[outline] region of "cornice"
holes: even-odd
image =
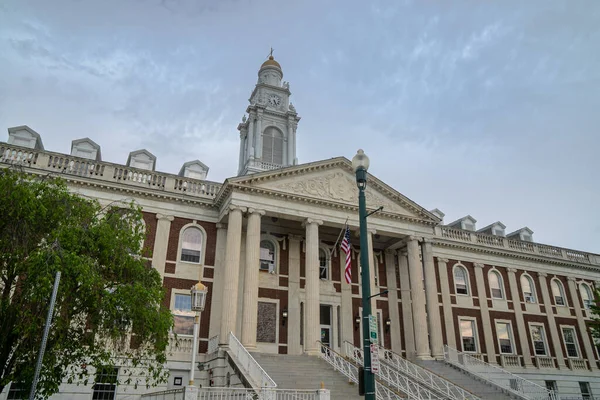
[[[554,259],[532,254],[518,253],[491,247],[483,247],[463,242],[455,242],[439,239],[434,242],[435,246],[457,249],[464,250],[471,252],[478,253],[496,255],[510,258],[543,263],[547,263],[555,265],[576,268],[589,271],[600,272],[600,267],[588,264],[584,264],[573,262],[568,262],[565,260]]]

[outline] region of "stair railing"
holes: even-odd
[[[423,386],[409,377],[384,363],[380,363],[379,367],[379,371],[376,376],[393,388],[407,395],[409,399],[416,400],[446,400],[445,396],[436,393]],[[351,343],[345,341],[344,346],[347,358],[348,357],[356,363],[362,365],[363,363],[363,351],[355,346]]]
[[[358,385],[358,367],[353,363],[349,361],[340,354],[336,352],[329,347],[318,341],[321,350],[320,357],[323,359],[344,375],[351,381]],[[376,381],[375,386],[377,400],[384,400],[391,399],[402,400],[402,397],[381,383]]]
[[[381,361],[386,363],[392,367],[422,383],[432,390],[442,394],[449,399],[456,400],[481,400],[478,396],[460,387],[438,375],[420,366],[409,361],[388,349],[378,346]],[[354,347],[352,343],[345,342],[350,346]]]
[[[557,400],[558,398],[554,392],[503,369],[485,362],[466,353],[457,350],[446,345],[445,348],[445,361],[450,364],[462,369],[494,386],[498,387],[502,390],[525,400]]]
[[[238,340],[232,332],[230,332],[229,339],[229,353],[235,360],[236,365],[242,369],[242,372],[249,381],[251,381],[255,389],[266,388],[276,388],[277,384],[273,380]]]

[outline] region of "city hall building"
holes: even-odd
[[[152,266],[161,274],[166,292],[164,301],[172,311],[180,344],[171,348],[169,389],[188,382],[194,315],[191,311],[190,288],[199,280],[209,288],[207,303],[200,320],[198,360],[207,360],[208,342],[226,344],[231,331],[250,352],[319,355],[321,342],[340,352],[345,341],[361,346],[361,318],[360,251],[369,252],[371,293],[387,292],[371,299],[382,345],[409,359],[443,359],[445,346],[462,351],[562,393],[583,393],[584,388],[600,396],[600,354],[588,329],[594,290],[600,285],[600,255],[537,243],[529,227],[507,229],[500,221],[482,227],[469,215],[447,224],[441,210],[428,210],[370,174],[365,194],[369,211],[384,207],[369,217],[367,248],[359,247],[357,186],[350,160],[340,157],[302,164],[295,155],[300,117],[290,101],[290,87],[278,62],[271,57],[261,65],[245,116],[237,127],[240,136],[239,167],[225,183],[207,180],[209,168],[199,160],[190,160],[174,173],[155,171],[156,157],[148,150],[134,150],[122,164],[103,161],[99,144],[88,138],[74,138],[70,155],[45,150],[41,136],[28,126],[10,127],[8,141],[0,144],[0,165],[19,164],[32,174],[54,173],[65,178],[73,191],[99,200],[102,204],[130,198],[142,207],[147,237],[145,245],[151,250]],[[339,235],[347,223],[351,230],[352,283],[344,279],[345,254],[339,250]],[[203,385],[227,384],[218,371],[197,371]],[[57,397],[89,396],[93,388],[64,386]]]

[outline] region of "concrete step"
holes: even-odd
[[[493,386],[488,384],[483,381],[477,379],[473,376],[449,365],[443,361],[419,360],[418,359],[417,364],[439,375],[452,382],[473,393],[483,399],[488,400],[510,400],[512,397]]]
[[[358,389],[357,385],[349,383],[348,379],[339,372],[335,371],[328,363],[318,357],[302,355],[303,356],[278,355],[259,353],[252,353],[252,355],[266,372],[277,384],[279,388],[286,389],[319,389],[323,381],[325,388],[330,390],[332,399],[358,400],[362,398],[358,393]]]

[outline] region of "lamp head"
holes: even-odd
[[[208,290],[208,288],[200,282],[199,282],[191,288],[191,307],[192,311],[202,312],[205,307]]]
[[[360,189],[364,189],[366,187],[367,179],[367,170],[369,166],[369,158],[365,155],[363,150],[359,149],[355,155],[352,160],[352,166],[355,172],[356,176],[357,185]]]

